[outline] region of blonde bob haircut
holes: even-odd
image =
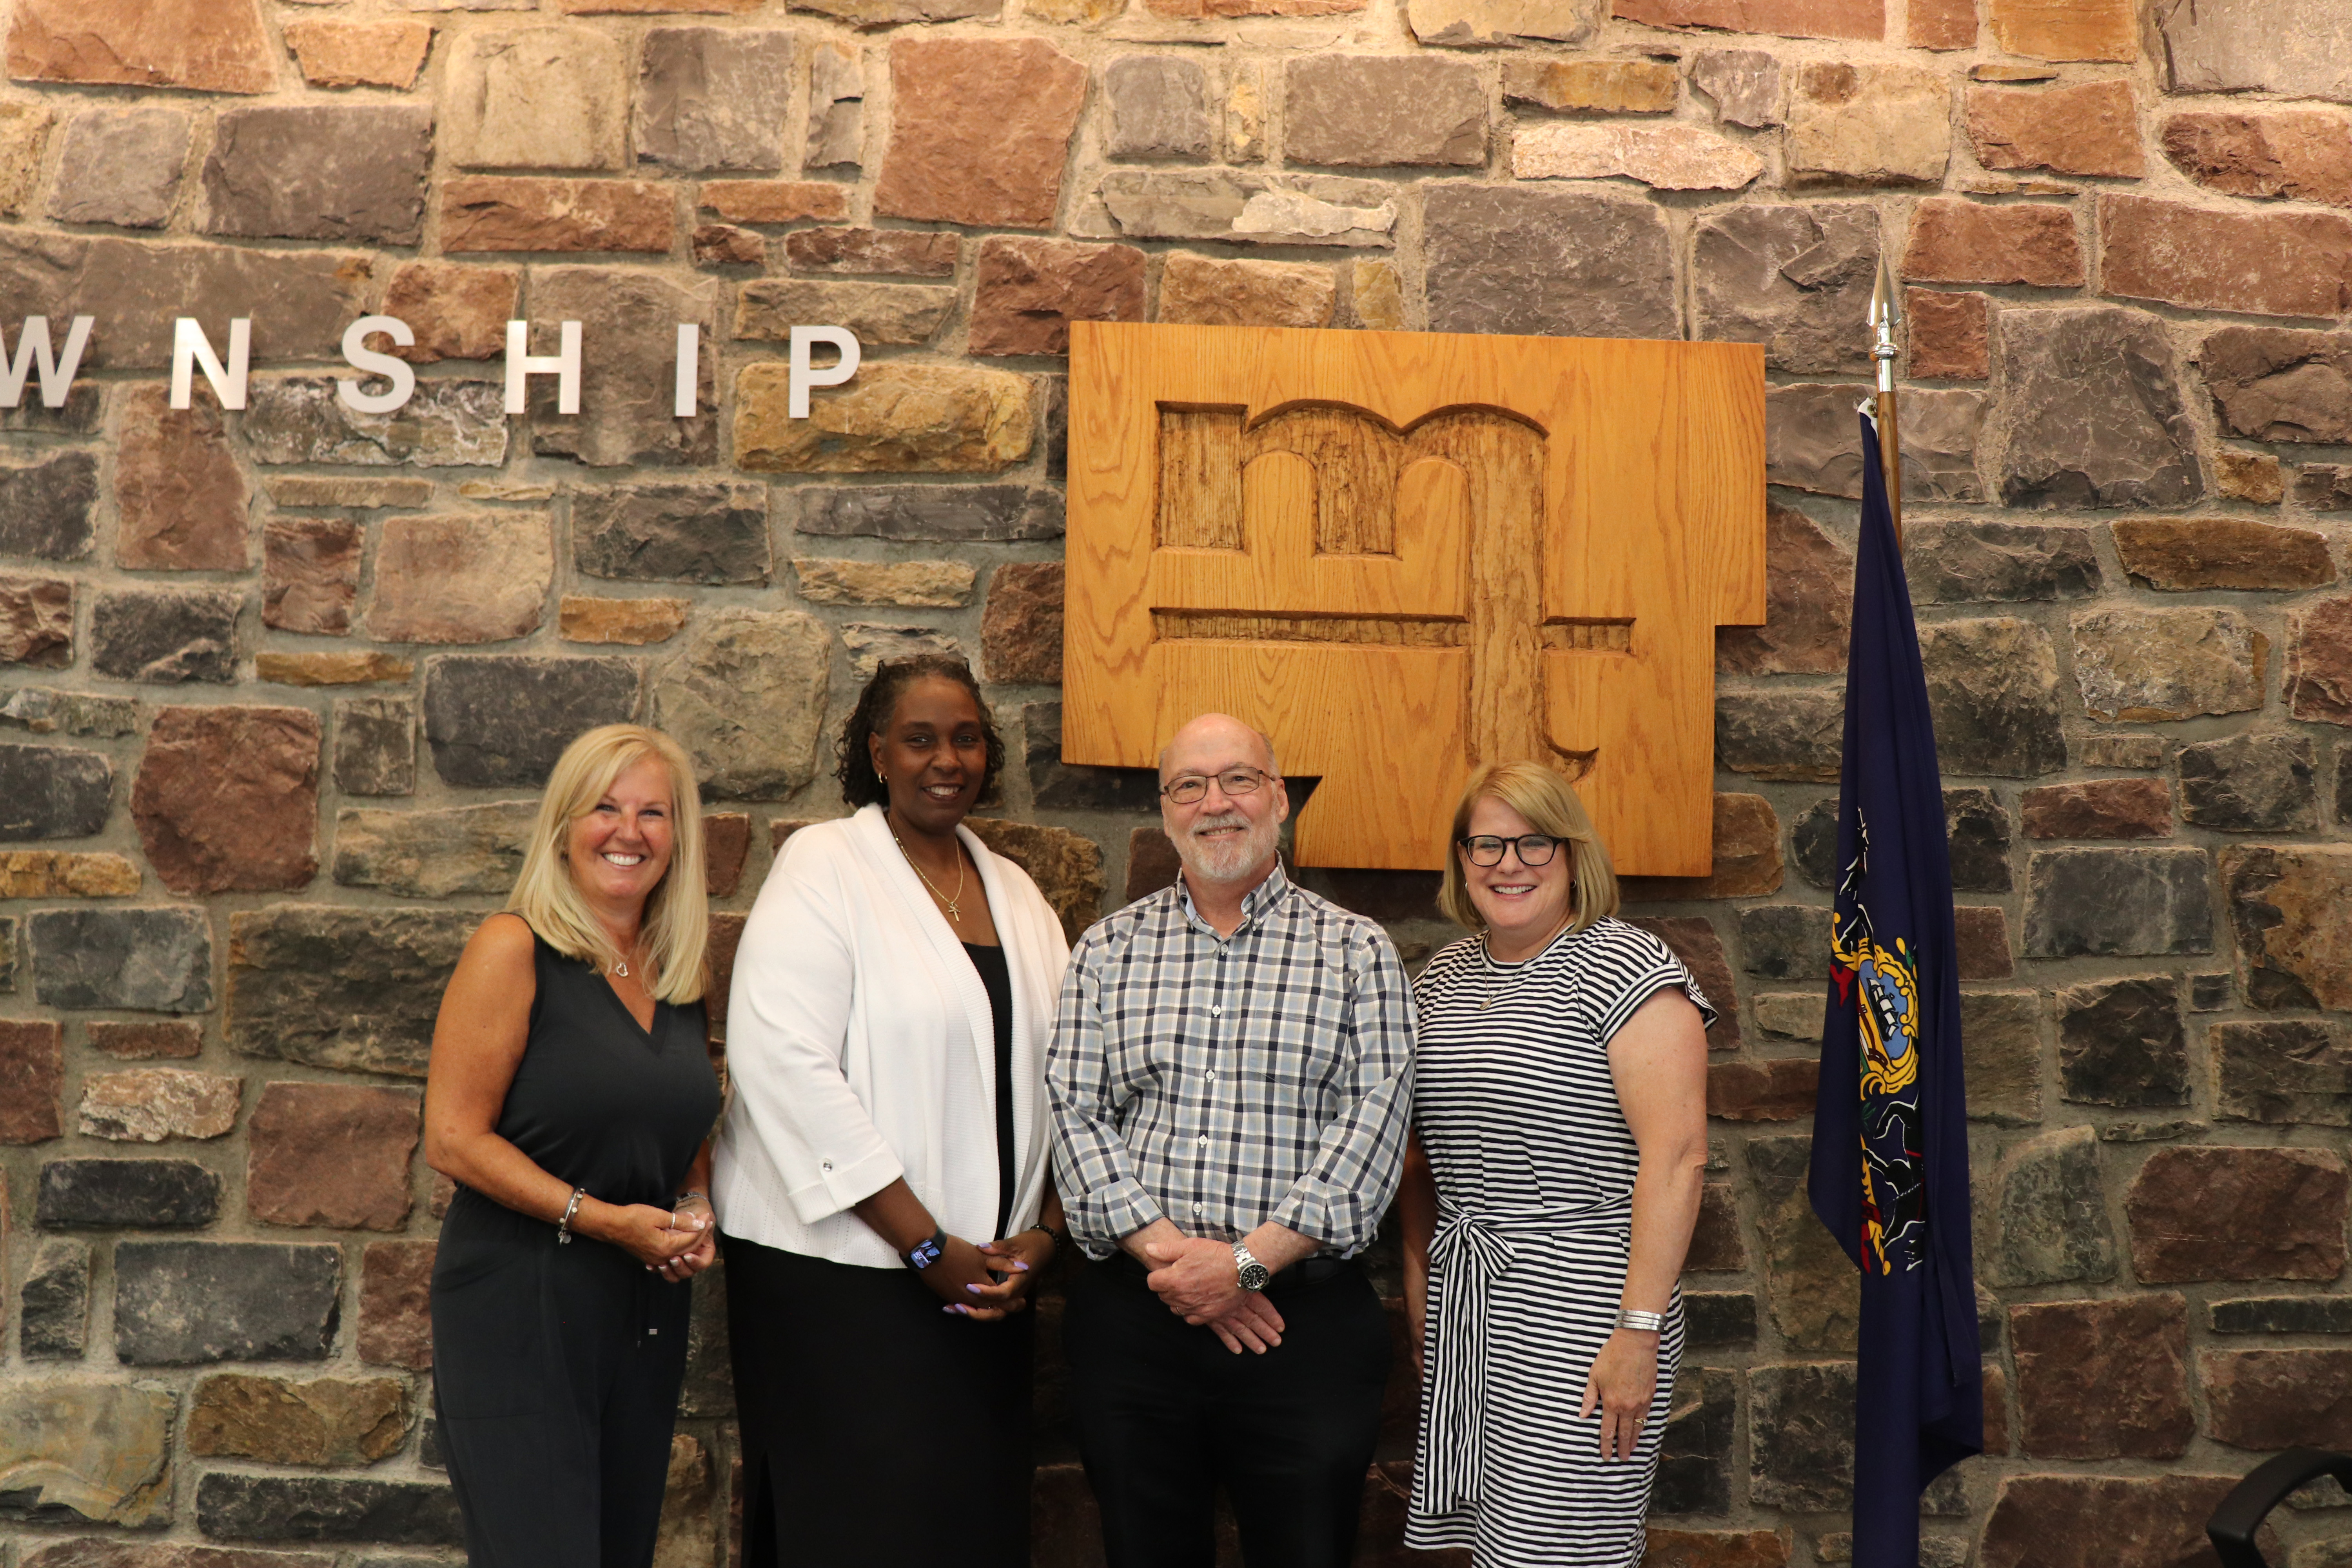
[[[661,762],[670,780],[673,844],[670,865],[647,899],[640,932],[649,993],[657,1000],[679,1005],[702,998],[707,984],[708,914],[701,811],[693,767],[681,747],[667,734],[641,725],[612,724],[591,729],[572,741],[557,762],[545,787],[522,867],[506,908],[524,919],[540,937],[562,954],[608,969],[623,958],[581,893],[572,877],[567,853],[570,826],[594,809],[622,773],[649,757]]]
[[[1529,761],[1485,765],[1474,773],[1459,799],[1447,844],[1439,905],[1446,915],[1471,931],[1482,931],[1486,924],[1468,895],[1458,841],[1466,834],[1474,807],[1481,798],[1495,797],[1518,813],[1538,833],[1565,840],[1570,858],[1570,931],[1580,931],[1619,910],[1619,888],[1610,858],[1572,786],[1554,771]]]

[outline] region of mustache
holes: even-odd
[[[1196,819],[1189,832],[1193,836],[1198,836],[1213,829],[1227,827],[1238,827],[1247,830],[1251,826],[1248,819],[1239,812],[1229,811]]]

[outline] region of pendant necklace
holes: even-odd
[[[1497,994],[1495,989],[1495,974],[1503,965],[1493,959],[1489,942],[1482,940],[1482,953],[1486,962],[1486,989],[1477,1011],[1487,1012],[1497,1000],[1507,1000],[1523,981],[1528,969],[1549,950],[1560,932],[1556,930],[1533,953],[1511,967],[1513,973],[1509,984]]]
[[[953,898],[943,892],[907,850],[903,843],[894,832],[893,842],[932,894],[943,905],[951,922],[961,922],[960,900],[965,889],[964,859],[960,848],[957,856],[958,868],[958,885]]]

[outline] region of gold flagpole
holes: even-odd
[[[1899,298],[1882,252],[1870,307],[1869,321],[1875,336],[1871,353],[1876,363],[1876,388],[1874,412],[1878,430],[1882,471],[1890,513],[1898,549],[1903,540],[1903,496],[1895,374],[1895,329],[1902,323]]]

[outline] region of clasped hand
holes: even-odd
[[[605,1205],[601,1238],[622,1247],[651,1271],[672,1282],[686,1280],[715,1261],[717,1233],[714,1216],[708,1199],[697,1194],[668,1209],[646,1205]]]
[[[1157,1237],[1142,1242],[1141,1250],[1151,1269],[1146,1281],[1161,1300],[1190,1326],[1208,1326],[1234,1354],[1246,1348],[1260,1354],[1280,1343],[1285,1322],[1277,1310],[1260,1293],[1241,1289],[1233,1246],[1209,1237],[1177,1239]]]
[[[1055,1243],[1046,1233],[1034,1228],[1011,1237],[979,1245],[950,1236],[940,1257],[919,1273],[919,1277],[945,1304],[942,1310],[979,1321],[997,1321],[1026,1309],[1034,1279],[1052,1257]]]

